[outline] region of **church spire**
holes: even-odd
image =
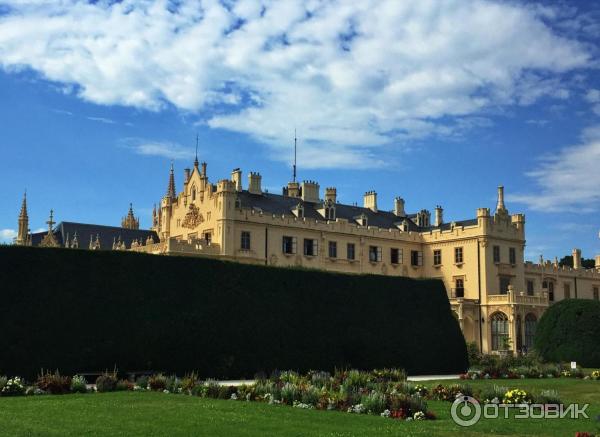
[[[18,219],[18,230],[17,237],[15,241],[16,245],[26,245],[28,242],[29,227],[27,207],[26,191],[25,191],[20,212]]]
[[[171,164],[169,179],[168,187],[166,195],[166,197],[173,199],[177,198],[176,197],[176,193],[174,175],[174,169],[172,161]]]

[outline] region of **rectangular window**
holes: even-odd
[[[570,299],[571,297],[570,288],[570,284],[565,283],[564,286],[564,299]]]
[[[402,263],[402,259],[401,249],[395,248],[391,248],[390,251],[390,260],[392,264],[400,264]]]
[[[296,237],[286,236],[284,236],[283,239],[282,251],[286,254],[294,254],[296,253],[297,241]]]
[[[244,231],[242,231],[241,234],[241,249],[244,250],[250,250],[250,232]]]
[[[315,239],[304,239],[304,255],[309,256],[316,256],[318,252],[318,241]]]
[[[458,264],[463,263],[463,248],[461,247],[456,247],[455,250],[455,263]]]
[[[434,250],[433,255],[433,264],[436,266],[438,266],[442,264],[442,254],[441,250]]]
[[[209,232],[205,232],[204,235],[204,239],[206,244],[209,245],[211,244],[212,238],[212,234]]]
[[[381,262],[382,254],[382,248],[377,246],[369,246],[369,261],[372,262]]]
[[[414,266],[422,266],[423,264],[423,255],[422,251],[413,251],[415,250],[411,251],[411,265]]]
[[[508,288],[510,284],[510,277],[501,276],[499,280],[500,284],[500,294],[507,294],[508,292]]]
[[[600,300],[599,291],[599,287],[593,287],[593,299],[596,300]]]
[[[464,296],[464,279],[462,278],[456,278],[455,281],[454,297],[457,298],[463,298]]]
[[[527,295],[529,296],[533,296],[534,294],[534,281],[532,280],[527,280]]]
[[[515,248],[509,248],[509,261],[511,265],[515,265],[516,263],[516,252]]]
[[[355,244],[353,243],[348,243],[347,246],[347,259],[350,260],[355,260]]]
[[[493,246],[493,262],[496,263],[500,263],[500,247],[498,246]]]
[[[337,258],[337,242],[333,241],[329,241],[328,249],[329,257],[332,258]]]

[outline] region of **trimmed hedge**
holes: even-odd
[[[349,275],[310,270],[255,266],[202,258],[169,257],[122,252],[1,246],[0,255],[0,373],[33,377],[43,369],[58,369],[65,374],[118,368],[123,371],[153,370],[181,374],[195,369],[203,377],[230,378],[252,377],[258,372],[268,373],[276,369],[295,369],[302,372],[312,369],[399,367],[412,374],[460,373],[468,367],[465,342],[457,322],[452,315],[443,282],[437,280],[418,280],[371,275]]]
[[[545,311],[537,326],[534,341],[535,348],[546,361],[575,361],[583,367],[600,367],[600,302],[595,300],[575,299],[567,299],[553,305]]]

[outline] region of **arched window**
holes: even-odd
[[[193,203],[196,199],[196,188],[194,187],[192,187],[192,201]]]
[[[490,318],[491,322],[492,344],[492,350],[496,351],[508,349],[508,341],[509,337],[508,330],[508,318],[505,313],[499,312],[495,312]]]
[[[529,349],[533,346],[533,342],[537,323],[537,319],[535,315],[531,313],[528,313],[525,318],[525,346]]]

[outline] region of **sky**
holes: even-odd
[[[241,167],[246,185],[249,171],[260,171],[265,190],[278,193],[291,178],[295,129],[298,137],[298,179],[317,180],[323,188],[335,185],[340,202],[361,204],[364,191],[376,190],[379,209],[392,210],[394,196],[404,197],[408,213],[443,206],[445,222],[473,218],[478,207],[495,208],[497,185],[504,185],[509,212],[526,214],[526,259],[562,257],[578,246],[586,259],[600,253],[600,3],[584,1],[547,2],[462,0],[405,2],[395,1],[298,1],[292,0],[150,1],[0,0],[0,242],[12,242],[23,195],[26,189],[31,230],[44,229],[51,208],[57,220],[119,225],[131,202],[144,227],[150,227],[152,207],[166,192],[170,163],[175,164],[177,188],[181,188],[184,168],[193,165],[197,135],[199,160],[208,162],[208,176],[213,182],[229,177],[232,168]]]

